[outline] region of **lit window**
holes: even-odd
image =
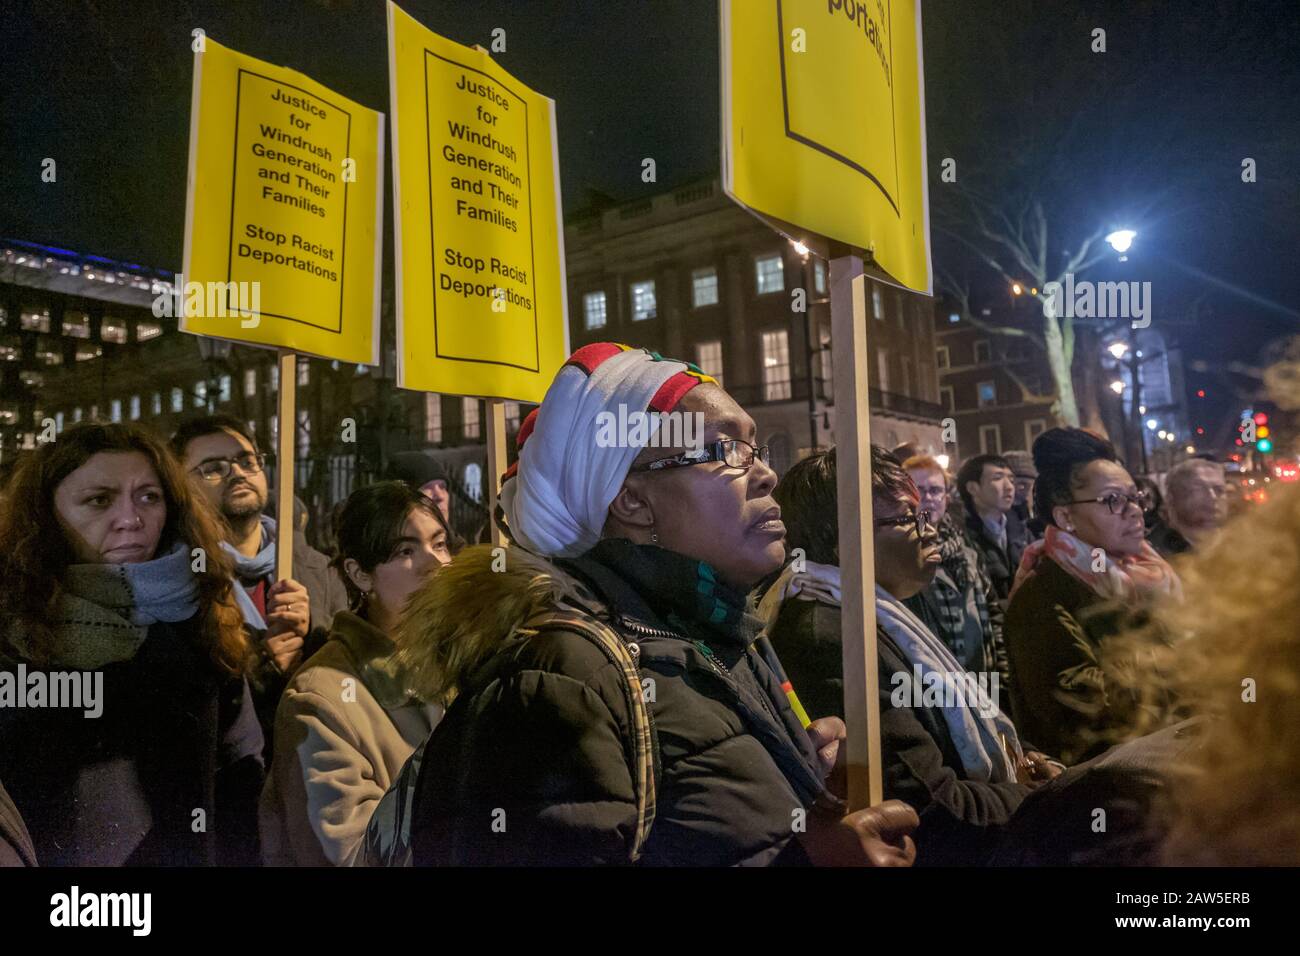
[[[828,400],[834,396],[833,384],[833,357],[831,349],[831,334],[829,329],[821,328],[819,334],[821,376],[823,380],[823,394]]]
[[[718,380],[719,386],[723,386],[723,362],[722,345],[719,340],[698,343],[696,347],[696,364],[705,372]]]
[[[996,390],[995,383],[991,381],[977,383],[977,399],[979,407],[986,407],[996,404]]]
[[[297,384],[300,386],[305,386],[309,384],[309,362],[306,358],[299,357],[297,360]]]
[[[60,411],[56,413],[55,418],[56,432],[62,432],[64,428],[64,413]]]
[[[152,394],[151,410],[153,415],[158,415],[162,414],[162,395],[159,391]]]
[[[788,333],[783,330],[762,333],[763,379],[764,401],[786,400],[792,397],[791,387],[788,342]]]
[[[113,422],[121,422],[122,404],[120,399],[112,399],[110,403],[110,420]]]
[[[827,290],[827,277],[826,266],[824,262],[820,260],[814,260],[814,288],[816,293],[823,296]]]
[[[783,291],[785,287],[784,283],[783,262],[779,253],[759,258],[755,260],[757,291],[759,295]]]
[[[255,396],[257,391],[257,376],[256,369],[245,369],[244,376],[244,395],[247,397]]]
[[[504,403],[504,411],[505,423],[507,432],[517,431],[520,423],[521,407],[520,403],[516,401],[508,401]]]
[[[207,400],[207,382],[201,380],[195,383],[193,394],[193,403],[194,407],[202,407],[206,406]]]
[[[223,402],[227,402],[231,401],[232,382],[231,375],[224,374],[219,377],[219,401]]]
[[[76,423],[82,421],[82,411],[81,407],[75,407],[73,411],[73,422]]]
[[[89,339],[91,334],[89,315],[84,312],[65,309],[63,321],[63,334],[67,336],[84,339]]]
[[[97,421],[99,418],[99,410],[97,404],[92,404],[89,411],[89,416],[92,421]]]
[[[171,389],[171,408],[172,412],[179,412],[183,411],[183,390],[179,387]]]
[[[718,292],[718,278],[716,269],[711,267],[695,270],[692,274],[692,303],[694,308],[718,304],[719,299]]]
[[[161,335],[163,330],[161,325],[151,322],[138,322],[136,326],[136,341],[143,342]]]
[[[468,438],[478,438],[480,434],[481,424],[479,400],[471,397],[463,397],[462,405],[463,437]]]
[[[481,502],[483,495],[482,481],[483,477],[482,467],[475,462],[471,462],[466,465],[463,474],[463,480],[465,491],[475,502]]]
[[[604,291],[585,293],[583,298],[585,327],[590,330],[604,327],[607,323],[606,296]]]
[[[126,321],[121,319],[107,317],[103,319],[101,326],[101,340],[117,344],[124,344],[128,342],[129,333]]]
[[[430,443],[438,443],[442,441],[442,422],[441,395],[436,393],[426,393],[425,402],[425,440]]]
[[[948,318],[949,324],[956,324],[960,322],[960,315],[955,312],[949,314]]]
[[[271,447],[276,447],[278,442],[278,414],[273,414],[269,416],[269,439]]]
[[[877,354],[879,379],[879,383],[878,387],[881,392],[888,392],[891,390],[889,357],[887,349],[878,349]]]
[[[311,443],[311,424],[309,410],[297,410],[297,458],[301,461],[309,458]]]
[[[48,308],[38,308],[34,306],[26,306],[21,309],[20,316],[20,327],[25,330],[49,333],[50,329],[50,314]]]
[[[631,294],[633,306],[632,317],[633,321],[641,321],[655,318],[657,313],[655,286],[654,280],[648,280],[641,282],[633,283],[631,287]]]
[[[130,419],[134,421],[139,420],[141,413],[141,403],[139,395],[131,395],[129,403],[129,411]]]
[[[872,305],[874,318],[878,320],[884,320],[884,310],[883,297],[879,286],[873,284],[872,291]]]
[[[278,391],[279,379],[279,373],[278,364],[272,364],[269,368],[269,386],[271,391]]]

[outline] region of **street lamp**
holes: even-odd
[[[1127,229],[1120,229],[1112,232],[1105,237],[1105,241],[1112,246],[1114,250],[1120,253],[1124,253],[1128,251],[1137,233],[1133,230]]]
[[[814,363],[814,319],[812,308],[807,303],[812,285],[810,281],[810,249],[803,241],[791,240],[792,249],[802,258],[802,266],[805,303],[804,332],[805,337],[806,371],[808,386],[808,406],[811,452],[815,453],[818,449],[817,404]]]
[[[1128,350],[1128,345],[1121,341],[1117,341],[1108,346],[1108,352],[1117,360],[1122,360]]]
[[[1012,284],[1012,291],[1014,295],[1018,296],[1022,294],[1024,290],[1022,285],[1018,282]]]
[[[1116,395],[1122,395],[1125,389],[1125,383],[1121,380],[1116,379],[1110,383],[1109,387]]]

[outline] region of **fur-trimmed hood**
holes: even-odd
[[[403,670],[410,689],[423,700],[450,706],[462,681],[512,637],[529,634],[527,624],[554,611],[564,597],[579,597],[577,581],[550,561],[518,547],[499,548],[485,544],[464,548],[449,565],[438,570],[410,599],[395,632],[398,649],[393,661]]]

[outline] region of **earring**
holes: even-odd
[[[659,544],[659,539],[657,533],[654,529],[654,527],[652,524],[650,539],[652,544]]]

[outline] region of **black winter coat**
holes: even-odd
[[[1069,765],[1100,754],[1108,745],[1107,735],[1120,717],[1107,701],[1095,652],[1101,641],[1123,628],[1129,610],[1107,602],[1045,555],[1016,592],[1007,610],[1004,631],[1012,677],[1012,706],[1019,732],[1047,753],[1057,755]]]
[[[1015,575],[1025,550],[1034,538],[1032,534],[1014,510],[1007,513],[1006,519],[1007,547],[1003,548],[988,532],[979,516],[968,509],[965,514],[964,530],[968,539],[980,553],[984,561],[984,565],[996,593],[1005,606],[1014,582]]]
[[[976,864],[986,862],[1030,788],[1017,782],[987,783],[966,779],[962,764],[940,710],[923,707],[895,707],[891,699],[892,685],[888,675],[911,671],[911,665],[887,632],[877,629],[879,688],[885,799],[900,799],[915,808],[922,824],[916,834],[917,865]],[[784,669],[811,718],[844,715],[840,609],[814,601],[792,599],[785,601],[769,634]]]
[[[182,623],[155,623],[133,658],[103,667],[102,714],[88,719],[80,709],[0,708],[0,774],[28,828],[41,865],[170,865],[255,864],[257,860],[256,808],[263,777],[260,753],[262,740],[245,680],[219,675],[197,640],[197,618]],[[0,669],[17,672],[18,661],[0,657]]]
[[[622,674],[592,643],[570,631],[548,630],[530,638],[511,638],[462,684],[459,695],[427,743],[415,799],[412,834],[415,865],[480,864],[607,864],[624,862],[636,815],[626,744],[631,730]],[[657,812],[640,862],[651,865],[748,865],[807,863],[793,825],[824,792],[814,752],[775,675],[750,643],[758,629],[738,631],[732,642],[690,620],[667,614],[659,601],[620,570],[619,560],[637,547],[625,541],[603,541],[584,557],[563,565],[580,583],[574,607],[609,624],[625,640],[636,643],[658,747]],[[661,560],[678,558],[656,548]]]

